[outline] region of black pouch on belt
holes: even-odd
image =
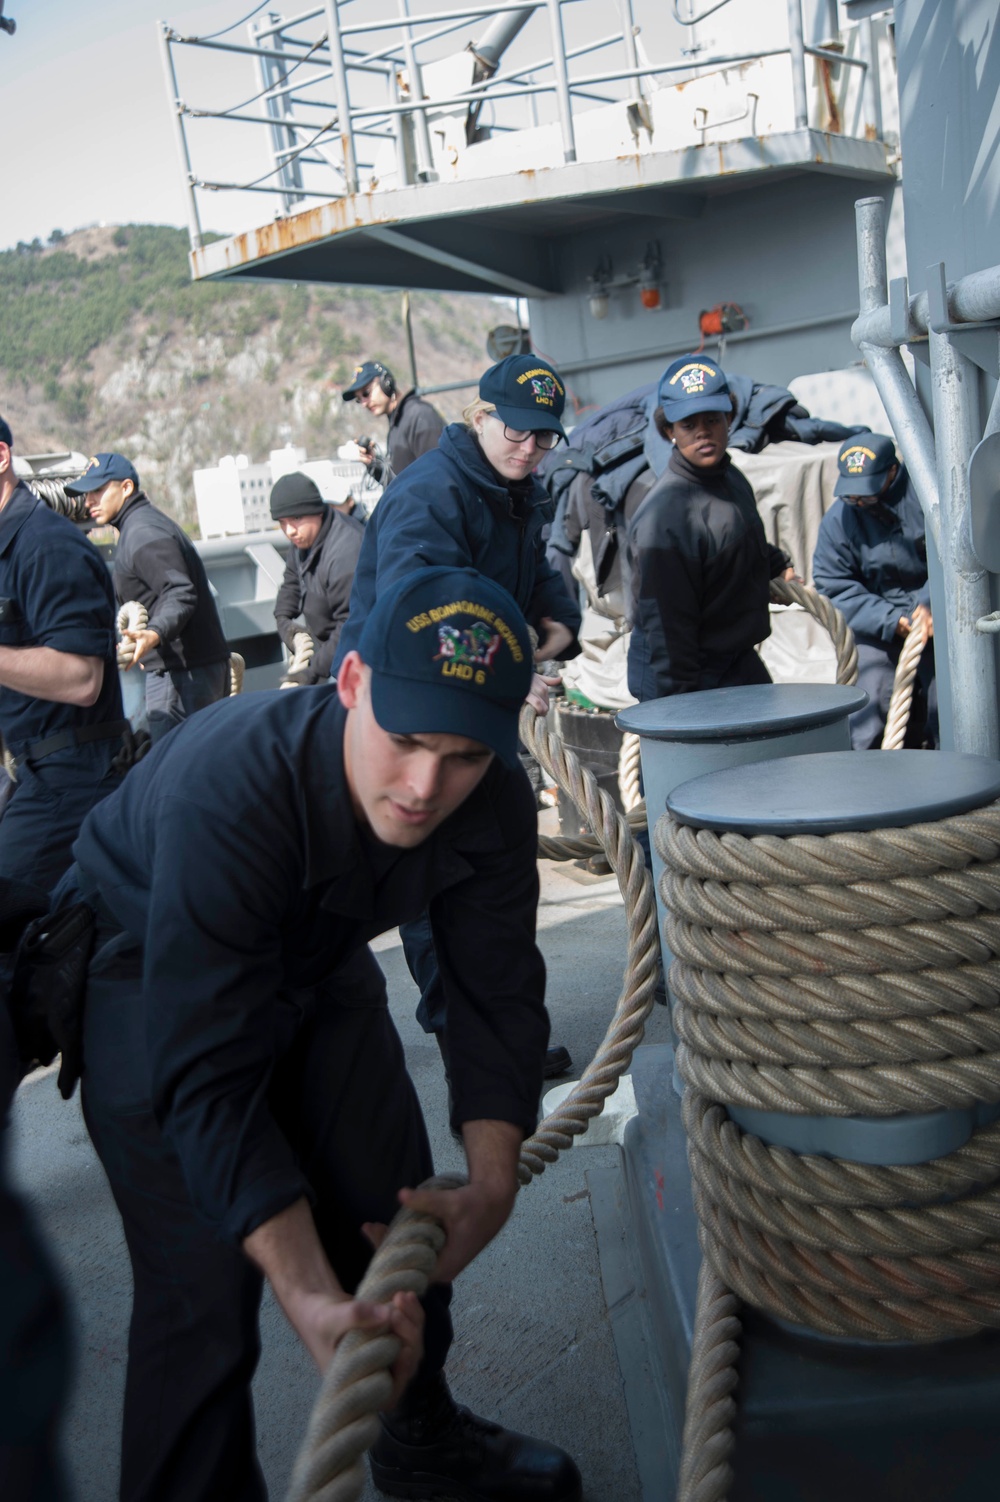
[[[32,921],[24,931],[16,954],[10,1000],[15,1032],[22,1057],[47,1065],[58,1052],[62,1054],[58,1083],[63,1099],[69,1099],[79,1078],[82,1062],[83,1013],[88,966],[94,943],[96,917],[89,904],[79,901]]]

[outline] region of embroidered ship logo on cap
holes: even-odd
[[[446,659],[455,663],[490,668],[501,641],[500,635],[492,631],[485,623],[478,622],[463,630],[443,624],[438,626],[438,640],[440,649],[434,660]]]
[[[671,379],[669,384],[674,385],[679,381],[683,388],[686,395],[693,396],[704,393],[708,381],[716,378],[717,372],[705,364],[701,363],[694,363],[682,367]]]
[[[865,471],[867,461],[876,462],[877,455],[869,448],[859,445],[845,451],[841,456],[841,463],[846,466],[846,470],[849,475],[862,475]]]

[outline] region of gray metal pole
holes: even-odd
[[[412,175],[409,154],[407,148],[407,137],[408,127],[406,117],[398,113],[392,113],[389,118],[394,140],[398,176],[401,187],[412,185]],[[390,108],[398,104],[400,98],[398,77],[395,66],[387,76]]]
[[[567,163],[576,161],[575,137],[562,21],[560,0],[547,0],[551,37],[551,45],[557,97],[563,143],[564,159]]]
[[[500,59],[534,13],[534,7],[530,6],[520,10],[508,12],[495,16],[478,41],[469,44],[469,49],[482,64],[484,77],[491,76],[499,64]]]
[[[940,530],[937,470],[934,442],[930,427],[898,348],[883,348],[855,338],[885,408],[924,512],[928,529],[937,545]],[[856,202],[860,314],[855,329],[879,314],[886,304],[888,294],[885,237],[885,204],[881,198],[873,197]]]
[[[806,82],[804,41],[801,0],[787,0],[788,27],[795,114],[795,125],[797,129],[808,127],[808,100]]]
[[[423,97],[422,77],[409,23],[409,0],[397,0],[400,18],[403,22],[403,43],[411,100],[418,102],[412,112],[415,128],[415,134],[418,178],[425,181],[435,180],[436,174],[433,168],[433,158],[426,112],[419,104]]]
[[[289,154],[297,150],[298,142],[293,124],[284,123],[287,118],[294,120],[294,111],[287,97],[276,98],[269,93],[265,98],[266,113],[275,123],[270,126],[269,134],[272,145],[272,160],[277,173],[277,180],[281,187],[290,190],[282,197],[282,208],[285,213],[291,212],[302,197],[297,191],[304,187],[299,159],[288,160]],[[249,28],[251,39],[265,50],[273,50],[277,56],[273,62],[262,55],[254,60],[261,89],[270,89],[287,82],[287,73],[279,59],[283,49],[281,31],[270,26],[267,39],[261,40],[253,24]],[[269,13],[267,19],[273,23],[281,20],[273,13]]]
[[[629,69],[635,69],[639,66],[636,40],[632,0],[618,0],[626,64]],[[630,94],[633,99],[638,100],[642,98],[641,79],[637,76],[630,80]]]
[[[859,36],[861,55],[866,64],[863,87],[864,121],[866,126],[873,126],[876,140],[882,140],[883,128],[880,81],[877,49],[874,38],[874,30],[871,16],[861,20],[859,24]]]
[[[162,62],[173,118],[175,138],[187,190],[187,203],[190,246],[192,250],[200,249],[202,244],[202,231],[199,215],[191,161],[187,143],[181,102],[170,44],[171,29],[165,22],[159,22],[157,26]]]
[[[412,327],[410,293],[407,289],[402,294],[402,319],[407,343],[412,387],[415,388],[419,385]]]
[[[345,187],[348,194],[355,194],[358,190],[358,172],[350,105],[346,65],[338,14],[338,0],[325,0],[324,10],[326,15],[331,64],[336,93],[338,117],[344,162]]]
[[[956,349],[947,334],[930,334],[933,403],[941,516],[940,551],[944,585],[955,750],[996,759],[1000,754],[1000,728],[998,724],[996,652],[993,636],[976,631],[976,620],[992,612],[989,575],[972,552],[969,522],[968,460],[979,440],[977,368]]]

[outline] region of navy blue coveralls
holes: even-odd
[[[111,761],[122,748],[123,712],[115,654],[115,611],[111,577],[98,552],[72,522],[54,512],[21,483],[0,515],[0,646],[39,646],[102,660],[105,669],[98,701],[89,708],[54,702],[0,687],[0,731],[17,764],[17,785],[0,822],[0,875],[48,891],[70,863],[70,849],[85,813],[119,783]]]
[[[0,998],[0,1495],[4,1502],[60,1502],[69,1495],[58,1454],[58,1421],[67,1396],[70,1345],[65,1306],[50,1260],[23,1203],[11,1190],[6,1168],[6,1118],[21,1069],[4,999]]]
[[[82,1086],[86,1121],[122,1215],[136,1280],[126,1386],[121,1497],[127,1502],[260,1502],[265,1493],[256,1460],[249,1384],[260,1352],[257,1320],[262,1278],[240,1248],[246,1235],[304,1195],[310,1199],[322,1243],[343,1286],[354,1289],[371,1255],[359,1225],[392,1219],[399,1187],[419,1183],[432,1169],[424,1125],[386,1002],[385,983],[366,942],[428,905],[447,998],[455,1124],[489,1117],[533,1131],[548,1035],[543,962],[535,944],[537,831],[533,798],[525,775],[495,762],[470,798],[423,845],[401,852],[367,837],[353,814],[343,766],[344,711],[333,684],[249,697],[208,708],[165,737],[85,823],[56,901],[80,891],[99,915],[86,1002]],[[428,1294],[424,1373],[439,1372],[451,1338],[447,1288]]]
[[[870,695],[867,707],[850,717],[851,739],[855,749],[878,749],[884,732],[896,667],[904,640],[895,633],[901,615],[911,617],[918,603],[930,608],[925,529],[923,510],[903,465],[888,491],[872,506],[857,506],[838,499],[821,520],[811,569],[816,587],[841,610],[856,636],[859,660],[858,686]],[[933,641],[928,642],[921,657],[905,742],[906,746],[937,745],[938,731]]]
[[[580,608],[544,552],[554,507],[542,485],[532,477],[510,484],[491,467],[475,437],[463,423],[448,425],[436,449],[422,455],[389,485],[367,525],[354,578],[349,618],[341,633],[334,674],[346,654],[355,648],[377,593],[420,566],[473,567],[513,595],[529,625],[543,635],[542,617],[560,621],[577,634],[581,624]],[[430,929],[424,916],[404,927],[401,935],[409,969],[422,991],[416,1016],[425,1030],[440,1035],[445,1025],[445,1004]],[[564,656],[571,658],[581,650],[575,640]]]

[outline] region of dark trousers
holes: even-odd
[[[896,638],[886,646],[857,642],[859,665],[858,687],[869,694],[869,704],[849,718],[852,747],[860,750],[879,749],[884,735],[896,668],[903,644],[903,638]],[[904,744],[905,748],[938,747],[939,729],[934,661],[934,645],[931,640],[925,647],[920,659]]]
[[[140,994],[141,950],[125,935],[103,935],[91,966],[85,1022],[83,1092],[85,1119],[120,1211],[133,1268],[134,1287],[123,1427],[121,1499],[125,1502],[259,1502],[267,1495],[257,1463],[250,1384],[259,1356],[258,1315],[262,1278],[240,1249],[220,1242],[191,1206],[180,1163],[151,1114]],[[297,995],[307,1015],[292,1045],[276,1065],[268,1097],[276,1122],[292,1144],[315,1192],[314,1216],[323,1246],[344,1288],[354,1290],[372,1255],[359,1227],[366,1221],[389,1222],[398,1207],[397,1190],[426,1178],[433,1170],[423,1120],[386,1002],[384,979],[369,951],[364,950],[325,985]],[[426,1298],[425,1361],[415,1381],[441,1371],[451,1339],[450,1288],[433,1287]]]
[[[0,1495],[4,1502],[60,1502],[69,1495],[58,1454],[58,1422],[67,1392],[69,1368],[69,1339],[63,1301],[47,1257],[22,1203],[0,1182]]]
[[[228,660],[187,670],[148,669],[146,673],[146,703],[150,737],[153,744],[189,716],[223,698],[229,690],[229,665]]]
[[[109,768],[112,757],[120,750],[120,741],[94,743],[59,752],[32,765],[23,766],[0,823],[0,876],[49,892],[71,863],[71,848],[87,812],[120,784],[120,776]]]
[[[0,994],[0,1497],[5,1502],[62,1502],[68,1495],[58,1454],[58,1424],[67,1394],[70,1363],[70,1345],[64,1300],[44,1248],[20,1199],[11,1192],[7,1182],[3,1122],[18,1075],[16,1052],[3,998]]]

